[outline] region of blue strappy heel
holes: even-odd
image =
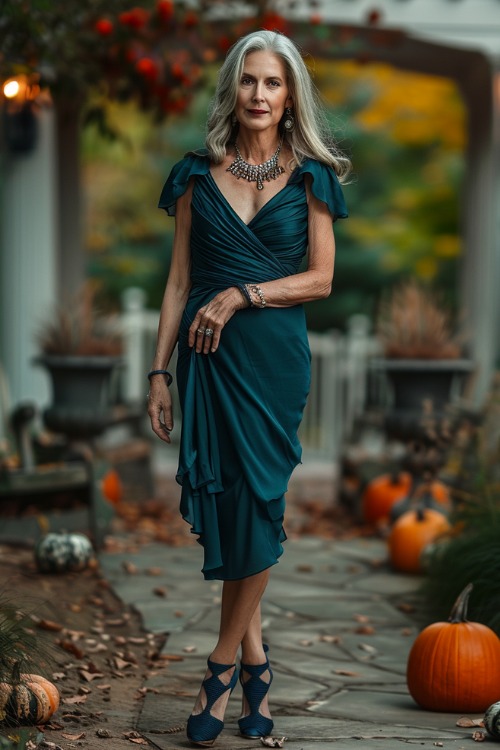
[[[257,739],[271,734],[274,724],[271,719],[260,714],[259,709],[263,700],[267,694],[273,679],[273,674],[267,656],[268,646],[264,643],[264,651],[266,654],[266,663],[259,665],[248,665],[241,662],[240,680],[246,700],[247,700],[250,712],[247,716],[243,717],[238,720],[239,729],[242,736],[248,739]],[[269,671],[270,678],[268,683],[260,678],[266,671]],[[246,681],[243,681],[243,671],[250,675]]]
[[[191,714],[187,723],[187,737],[194,744],[202,746],[211,747],[224,727],[224,722],[211,714],[211,709],[219,698],[227,691],[232,692],[238,679],[238,671],[235,664],[227,665],[218,664],[208,659],[207,664],[212,675],[203,681],[202,686],[205,690],[206,704],[202,712],[196,715]],[[231,679],[226,686],[218,677],[231,668],[235,668]]]

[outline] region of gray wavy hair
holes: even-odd
[[[335,171],[341,182],[345,180],[351,168],[351,162],[338,148],[332,135],[319,95],[298,49],[289,38],[278,32],[263,30],[245,35],[230,48],[219,72],[215,94],[210,105],[205,143],[211,159],[216,163],[221,163],[226,155],[226,147],[234,138],[233,114],[236,103],[239,82],[242,74],[245,59],[248,54],[259,51],[271,51],[283,60],[287,74],[287,82],[293,105],[295,124],[293,131],[284,133],[284,138],[292,150],[294,164],[299,166],[305,158],[312,158],[331,166]]]

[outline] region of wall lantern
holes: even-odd
[[[38,84],[31,81],[25,76],[19,76],[5,81],[2,86],[3,101],[2,112],[3,140],[8,152],[16,154],[29,153],[35,146],[37,138],[37,118],[34,110],[35,100],[41,91]]]

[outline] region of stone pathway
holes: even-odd
[[[472,730],[455,726],[459,715],[425,712],[416,706],[406,688],[405,671],[408,652],[418,631],[418,578],[395,574],[387,567],[385,543],[379,539],[328,540],[304,537],[287,541],[282,559],[273,569],[263,604],[264,637],[269,646],[274,675],[271,698],[276,738],[287,737],[284,747],[290,750],[350,750],[355,747],[365,750],[394,750],[408,746],[473,749]],[[190,746],[185,736],[185,723],[197,694],[206,663],[216,639],[221,584],[205,582],[201,575],[202,549],[197,545],[175,548],[150,543],[134,553],[101,553],[102,571],[119,597],[140,612],[146,630],[167,635],[164,652],[179,658],[150,678],[145,686],[152,689],[146,695],[138,729],[152,743],[162,750],[180,750]],[[222,750],[243,750],[262,746],[237,735],[241,690],[236,688],[228,705],[225,728],[215,745]],[[153,580],[146,571],[155,566],[163,572]],[[167,596],[155,595],[154,588],[165,587]],[[137,573],[126,573],[127,563],[134,563]]]

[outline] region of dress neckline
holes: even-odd
[[[248,227],[257,219],[264,209],[265,209],[286,190],[290,183],[290,181],[297,168],[297,166],[289,176],[285,185],[267,201],[261,206],[247,224],[237,212],[231,204],[220,188],[215,179],[210,168],[209,168],[207,173],[221,198],[231,211],[244,226]]]

